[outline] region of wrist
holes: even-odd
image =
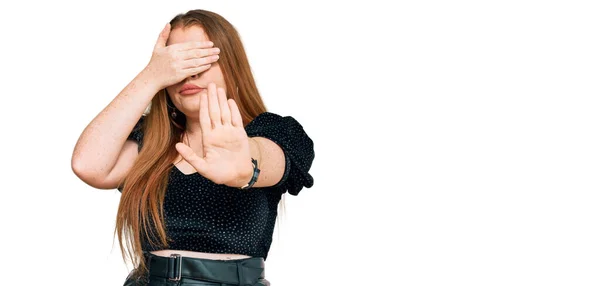
[[[149,66],[147,66],[137,75],[136,79],[138,80],[145,86],[155,93],[156,93],[165,87],[158,82],[158,78]]]
[[[249,168],[250,169],[245,169],[244,173],[240,176],[239,177],[238,182],[235,186],[241,189],[248,189],[252,187],[257,182],[260,171],[257,160],[253,158],[251,158],[251,164]],[[246,171],[250,171],[249,173]]]
[[[248,164],[244,164],[244,167],[240,169],[234,179],[233,179],[223,184],[230,187],[232,187],[239,188],[245,185],[252,179],[253,171],[253,166],[251,162],[248,162]]]

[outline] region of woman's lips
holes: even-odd
[[[196,94],[205,89],[201,88],[190,88],[192,89],[187,89],[180,91],[180,94],[183,95],[191,95]]]
[[[202,88],[202,87],[192,84],[188,83],[183,85],[179,92],[182,95],[191,95],[196,94],[206,88]]]

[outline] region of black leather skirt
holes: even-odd
[[[162,257],[145,251],[145,258],[149,271],[140,279],[133,279],[132,275],[135,270],[131,271],[123,286],[139,286],[194,285],[198,286],[207,285],[237,285],[260,286],[269,286],[270,284],[264,277],[264,260],[260,257],[230,260],[215,260],[187,257],[175,254],[170,257]]]

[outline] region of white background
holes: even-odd
[[[372,1],[330,3],[235,1],[134,1],[105,2],[21,1],[0,6],[2,93],[2,194],[1,207],[2,285],[121,285],[131,268],[123,263],[113,230],[120,193],[115,190],[97,190],[83,183],[70,171],[72,149],[84,128],[147,63],[159,31],[177,13],[199,8],[215,11],[231,21],[242,36],[257,83],[270,112],[296,117],[315,143],[314,186],[286,199],[286,213],[280,219],[266,264],[266,275],[273,285],[600,285],[599,129],[600,11],[593,1],[443,1],[408,1],[394,4]]]

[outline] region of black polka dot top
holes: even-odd
[[[215,184],[197,172],[186,175],[173,166],[170,172],[164,203],[165,226],[168,237],[173,240],[167,249],[195,251],[213,253],[227,253],[240,254],[256,257],[262,257],[266,260],[271,243],[277,214],[277,207],[283,193],[287,192],[292,195],[297,195],[303,187],[311,188],[313,184],[313,177],[308,173],[314,158],[313,142],[295,119],[289,116],[284,117],[270,112],[263,112],[245,126],[247,136],[267,138],[278,144],[284,152],[286,163],[284,174],[280,182],[271,187],[253,188],[246,190]],[[142,125],[145,120],[142,116],[127,139],[136,141],[141,150],[143,140]],[[143,242],[141,247],[146,251],[154,251],[150,244]]]

